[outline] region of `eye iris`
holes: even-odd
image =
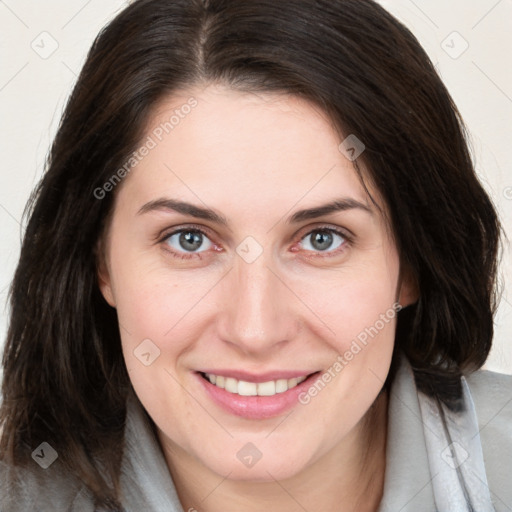
[[[333,241],[333,237],[331,233],[327,232],[321,232],[319,231],[312,235],[312,246],[316,249],[321,251],[328,249],[332,245]]]
[[[195,250],[199,248],[202,244],[202,235],[199,233],[190,232],[181,232],[179,239],[180,246],[187,250]]]

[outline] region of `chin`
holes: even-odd
[[[200,459],[202,463],[215,473],[236,481],[271,482],[292,478],[307,467],[311,459],[304,453],[297,452],[296,448],[290,448],[290,452],[281,446],[279,450],[270,446],[259,449],[249,442],[241,446],[238,442],[235,450],[227,449],[211,453],[211,457]],[[219,452],[226,454],[223,458],[219,458]],[[234,454],[230,457],[226,456],[230,453]],[[291,446],[297,446],[294,442]]]

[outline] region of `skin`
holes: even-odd
[[[309,103],[289,95],[243,93],[210,84],[167,97],[154,108],[143,140],[193,95],[198,105],[136,165],[116,191],[115,207],[104,243],[105,259],[100,263],[99,284],[106,301],[117,309],[125,361],[134,390],[155,423],[158,437],[184,509],[210,512],[238,510],[257,511],[342,510],[376,511],[382,494],[385,464],[387,394],[380,392],[390,367],[397,317],[389,321],[307,405],[298,404],[279,416],[262,420],[243,419],[219,408],[205,393],[193,372],[200,368],[235,368],[258,373],[274,369],[324,371],[349,349],[352,341],[398,301],[404,307],[415,300],[418,292],[401,274],[398,253],[382,217],[365,193],[352,164],[338,149],[342,139],[322,112]],[[138,214],[143,204],[166,197],[208,207],[227,219],[227,226],[164,209]],[[372,207],[372,215],[360,209],[340,211],[292,225],[285,220],[297,210],[317,206],[347,196]],[[165,239],[173,230],[198,227],[208,233],[198,251],[179,243],[179,235]],[[134,356],[134,349],[147,338],[160,349],[160,356],[147,367]],[[254,262],[248,264],[235,250],[248,235],[254,238],[264,251]],[[315,230],[327,227],[351,234],[352,240],[333,233],[332,245],[321,251],[314,243]],[[237,459],[237,452],[250,441],[263,455],[250,469]]]

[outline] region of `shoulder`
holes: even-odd
[[[58,465],[54,467],[55,463],[46,469],[41,468],[34,461],[34,467],[25,468],[11,466],[0,460],[0,511],[5,512],[39,511],[44,512],[94,512],[94,506],[85,487],[75,480],[65,476],[65,474]]]
[[[510,476],[512,472],[512,375],[503,374],[485,370],[480,370],[465,377],[469,387],[475,408],[489,488],[497,511],[507,510],[506,505],[512,503],[512,487],[510,483]]]
[[[481,428],[493,427],[500,428],[506,426],[507,430],[503,433],[512,436],[512,375],[504,374],[486,370],[479,370],[466,376],[465,378],[470,390]]]

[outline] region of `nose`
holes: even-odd
[[[235,346],[243,353],[252,357],[261,356],[283,345],[295,337],[299,329],[300,323],[300,314],[297,310],[292,291],[288,288],[285,281],[272,266],[271,258],[264,253],[255,261],[248,263],[239,257],[235,257],[234,266],[223,281],[221,291],[222,295],[221,308],[218,319],[221,339]]]

